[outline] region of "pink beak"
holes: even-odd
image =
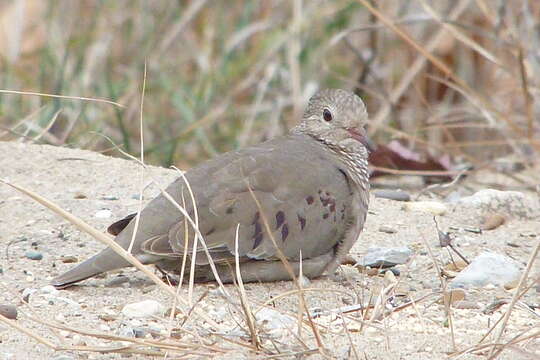
[[[361,132],[356,129],[352,128],[347,129],[347,130],[353,139],[354,139],[363,144],[370,153],[374,152],[376,149],[376,144],[373,143],[367,136],[363,131]]]

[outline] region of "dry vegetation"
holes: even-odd
[[[1,89],[108,99],[120,103],[124,108],[93,102],[7,94],[0,97],[2,139],[15,139],[24,135],[42,142],[106,151],[111,144],[99,134],[105,134],[131,154],[139,153],[139,114],[144,63],[147,67],[144,115],[147,158],[152,164],[190,166],[206,157],[282,133],[296,121],[305,100],[319,87],[331,86],[353,89],[366,100],[373,120],[371,132],[379,144],[398,138],[411,148],[427,148],[433,155],[448,154],[480,166],[481,161],[512,152],[530,159],[538,148],[538,83],[540,68],[539,3],[535,1],[376,1],[368,11],[369,1],[240,1],[231,6],[227,1],[169,2],[19,1],[3,3],[0,21]]]
[[[453,163],[474,164],[476,169],[489,167],[493,158],[512,155],[527,167],[536,160],[540,147],[540,2],[533,0],[490,1],[486,0],[430,1],[426,0],[348,1],[203,1],[53,1],[29,0],[0,3],[0,140],[13,140],[76,147],[124,157],[110,142],[136,157],[140,157],[141,140],[140,115],[144,120],[144,156],[147,163],[186,168],[218,153],[281,134],[297,120],[306,99],[319,87],[353,88],[366,102],[372,119],[370,133],[379,144],[398,139],[407,147],[438,157],[449,154]],[[240,326],[249,336],[234,341],[223,337],[227,346],[207,343],[195,333],[186,343],[172,337],[157,340],[126,338],[63,327],[67,330],[102,339],[124,341],[124,345],[105,348],[60,346],[12,321],[10,325],[52,348],[96,352],[116,352],[163,356],[167,352],[196,357],[239,349],[270,358],[310,355],[333,356],[331,349],[323,349],[319,327],[304,303],[302,285],[298,281],[298,320],[292,332],[297,351],[283,350],[280,343],[269,344],[265,333],[254,324],[252,303],[240,283],[238,301],[227,298],[236,312],[245,315]],[[356,311],[354,319],[339,311],[333,315],[342,320],[343,330],[339,336],[350,336],[347,324],[354,322],[361,332],[404,308],[434,299],[420,299],[386,310],[396,284],[390,283],[372,296],[379,298],[369,310]],[[453,357],[473,353],[495,358],[506,348],[540,337],[536,330],[500,344],[485,341],[467,349],[454,349]],[[188,304],[161,282],[187,320],[214,322],[193,304]],[[510,174],[520,184],[527,188],[535,183]],[[506,321],[503,315],[500,326],[494,332],[501,334]],[[350,357],[363,357],[351,346]],[[516,294],[507,315],[520,299]],[[452,316],[448,307],[446,315],[451,326]],[[74,100],[50,95],[74,96]]]

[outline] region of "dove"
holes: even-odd
[[[308,278],[316,278],[325,273],[333,274],[359,237],[365,223],[369,200],[368,156],[372,148],[365,129],[368,119],[365,105],[357,95],[342,89],[323,89],[311,97],[300,122],[285,135],[259,144],[219,155],[190,169],[164,190],[182,207],[194,222],[196,209],[199,233],[195,231],[193,225],[164,194],[157,196],[141,210],[137,227],[134,213],[112,224],[108,229],[120,246],[129,250],[142,264],[153,264],[167,274],[180,274],[184,263],[184,275],[188,274],[193,265],[195,282],[216,281],[216,272],[222,282],[235,282],[236,252],[243,282],[291,280],[291,275],[280,258],[280,251],[298,277],[299,271]],[[109,247],[52,280],[52,284],[57,288],[64,288],[107,271],[132,266]],[[203,248],[201,241],[205,243],[216,270],[212,271],[209,258]],[[193,195],[193,202],[186,181],[190,184]]]

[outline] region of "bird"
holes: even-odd
[[[323,89],[314,94],[309,100],[301,121],[286,134],[255,145],[221,154],[188,170],[166,188],[165,192],[176,201],[176,206],[162,193],[148,203],[140,212],[137,225],[137,214],[132,214],[110,225],[107,232],[115,236],[114,240],[144,264],[153,264],[167,274],[187,274],[194,268],[193,279],[198,282],[216,281],[216,273],[222,282],[229,283],[236,281],[234,269],[238,261],[243,282],[265,282],[291,280],[291,270],[310,279],[335,272],[359,237],[365,224],[369,201],[368,155],[374,148],[367,136],[368,113],[363,102],[355,93],[340,89]],[[52,285],[61,289],[108,271],[132,266],[108,246],[102,251],[53,279]],[[208,254],[216,267],[213,272]],[[178,204],[184,208],[186,217],[178,208]],[[203,249],[202,240],[206,245],[208,253]],[[290,266],[287,271],[283,257]],[[196,219],[198,231],[192,225]]]

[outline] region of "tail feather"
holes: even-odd
[[[58,289],[66,288],[78,282],[108,271],[130,266],[131,264],[118,255],[112,250],[112,249],[108,248],[88,259],[66,272],[58,276],[52,280],[52,285]]]

